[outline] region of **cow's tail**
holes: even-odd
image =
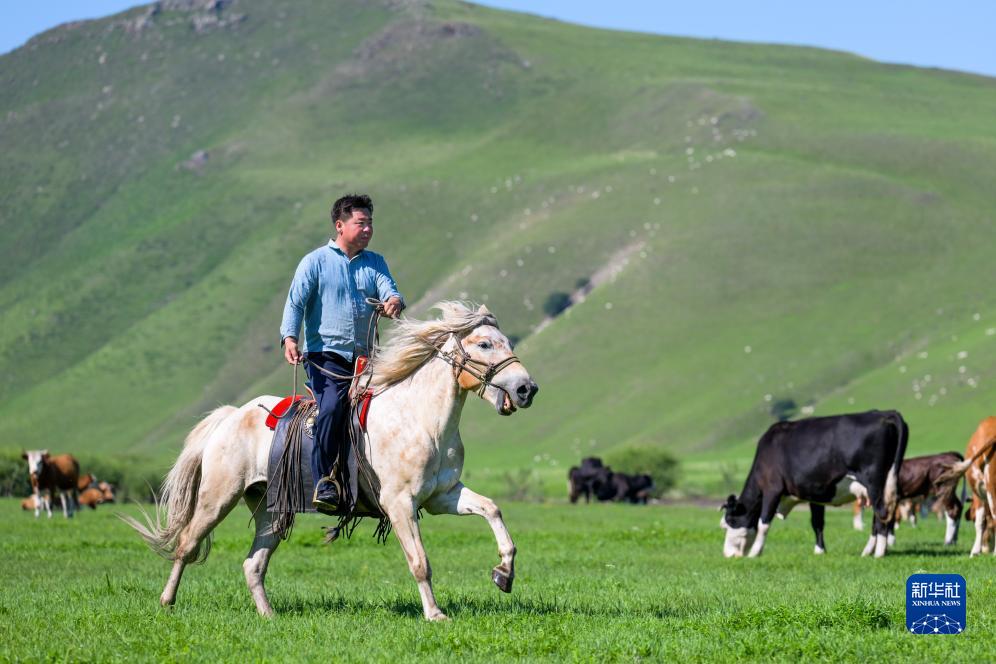
[[[888,422],[896,429],[897,439],[897,444],[893,462],[887,474],[884,490],[884,500],[887,514],[894,514],[898,501],[898,479],[908,440],[909,432],[907,424],[898,412],[891,412],[888,417]]]
[[[962,462],[953,464],[945,471],[939,475],[935,482],[935,487],[956,480],[966,472],[978,458],[990,452],[996,444],[996,436],[993,436],[970,457],[963,460]]]
[[[181,454],[163,482],[160,495],[155,500],[155,517],[141,507],[142,521],[126,515],[117,515],[139,533],[153,551],[167,559],[174,559],[180,533],[190,522],[194,513],[201,475],[201,463],[204,450],[219,426],[230,415],[238,409],[233,406],[222,406],[213,411],[199,423],[187,436]],[[210,534],[190,554],[194,562],[204,562],[212,546]]]

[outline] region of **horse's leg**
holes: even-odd
[[[250,550],[243,564],[246,581],[260,615],[268,618],[274,614],[266,594],[264,584],[268,565],[271,555],[280,543],[280,538],[273,533],[272,524],[272,514],[265,509],[265,493],[259,494],[250,494],[246,493],[245,500],[247,505],[254,514],[255,528],[255,537]]]
[[[174,556],[174,564],[169,578],[160,599],[161,606],[171,606],[175,601],[176,593],[185,567],[196,559],[200,544],[216,525],[224,519],[238,501],[242,494],[242,486],[226,486],[213,482],[210,475],[206,474],[202,478],[192,518],[180,533]]]
[[[48,490],[46,496],[44,505],[47,513],[47,516],[50,520],[52,517],[52,511],[51,507],[52,499],[52,494],[51,490]]]
[[[425,506],[430,513],[437,514],[477,515],[483,517],[491,527],[497,541],[501,563],[493,569],[492,580],[500,590],[507,593],[511,591],[514,578],[514,561],[516,549],[503,520],[501,512],[492,500],[465,487],[462,483],[458,483],[449,492],[433,497]]]
[[[437,621],[449,619],[438,607],[433,592],[431,582],[432,571],[422,542],[414,506],[410,496],[400,496],[387,507],[388,516],[408,562],[410,570],[417,583],[422,602],[424,615],[427,620]]]
[[[64,518],[69,518],[68,506],[66,492],[60,489],[59,494],[60,500],[62,507]]]

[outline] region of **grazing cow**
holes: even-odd
[[[608,483],[612,493],[606,500],[625,501],[635,504],[646,504],[651,493],[655,488],[651,475],[631,475],[613,472]]]
[[[945,545],[953,545],[957,542],[958,528],[963,508],[962,503],[954,493],[959,477],[940,479],[964,460],[956,451],[904,459],[899,477],[899,499],[922,499],[916,503],[917,508],[924,497],[936,496],[940,507],[944,511],[946,522]]]
[[[964,459],[957,451],[904,459],[899,476],[899,499],[894,520],[893,530],[903,520],[908,520],[911,525],[916,525],[917,517],[923,499],[933,496],[937,498],[936,506],[944,515],[947,524],[944,542],[948,546],[956,543],[963,506],[955,494],[958,476],[951,477],[952,472]],[[894,542],[894,533],[890,529],[889,544]]]
[[[90,486],[82,491],[79,496],[79,503],[81,507],[85,506],[96,510],[96,506],[105,502],[105,494],[98,488],[94,486]]]
[[[924,500],[921,496],[916,498],[905,498],[900,500],[897,504],[893,529],[897,531],[902,521],[908,522],[911,527],[916,527],[919,520],[919,514],[922,512]],[[940,505],[939,501],[935,501],[939,509]],[[905,468],[907,460],[904,460],[903,467]],[[900,482],[902,485],[902,470]]]
[[[35,501],[35,516],[38,517],[42,508],[46,510],[49,518],[51,518],[51,500],[57,491],[60,496],[65,518],[71,517],[77,500],[77,484],[79,480],[79,465],[75,458],[69,454],[50,456],[47,450],[33,450],[22,453],[22,458],[27,460]]]
[[[593,493],[597,496],[604,492],[604,488],[609,481],[611,472],[608,468],[604,467],[602,460],[597,457],[587,457],[582,460],[580,467],[573,466],[569,469],[568,476],[569,499],[572,504],[576,503],[579,497],[583,495],[587,504],[590,502],[590,498]]]
[[[753,464],[739,498],[731,494],[723,507],[725,514],[721,524],[726,530],[724,554],[727,558],[744,556],[750,534],[757,533],[748,555],[754,557],[761,554],[770,524],[776,514],[786,515],[799,502],[810,502],[812,526],[816,536],[815,553],[822,554],[826,551],[823,536],[825,505],[840,505],[864,494],[875,509],[872,534],[862,554],[882,557],[886,551],[887,535],[898,498],[898,478],[908,438],[908,426],[897,411],[868,411],[870,412],[775,423],[759,440]]]

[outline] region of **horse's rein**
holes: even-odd
[[[497,375],[510,365],[521,362],[515,353],[497,363],[489,363],[472,358],[457,340],[456,345],[458,354],[443,349],[441,345],[430,341],[426,342],[435,349],[439,357],[454,368],[454,374],[456,378],[464,371],[479,381],[479,386],[474,391],[482,400],[487,387],[493,387],[502,391],[511,399],[508,390],[492,382]],[[366,302],[373,307],[374,311],[368,327],[367,344],[372,359],[378,348],[379,337],[377,325],[383,315],[384,307],[382,302],[375,298],[367,298]],[[360,374],[350,375],[333,372],[308,359],[307,361],[319,372],[331,378],[344,379],[351,379],[366,375],[368,386],[373,376],[373,362],[368,362]],[[357,389],[356,394],[363,394],[367,389]]]
[[[521,362],[514,353],[497,363],[488,363],[472,358],[457,340],[456,347],[459,352],[459,357],[454,357],[454,353],[445,350],[440,346],[434,343],[430,344],[436,349],[438,356],[453,367],[455,375],[458,379],[461,372],[466,372],[479,381],[479,387],[473,391],[483,400],[487,387],[493,387],[502,391],[511,399],[509,392],[504,388],[491,382],[499,373],[510,365]],[[482,371],[475,367],[483,367]]]

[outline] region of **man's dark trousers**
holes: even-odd
[[[318,412],[315,423],[315,443],[311,460],[313,476],[315,482],[329,474],[339,453],[340,441],[344,441],[349,413],[349,401],[348,392],[352,378],[334,378],[319,371],[312,363],[317,364],[327,371],[338,375],[353,376],[353,364],[338,354],[326,351],[321,353],[308,353],[306,367],[318,406]]]

